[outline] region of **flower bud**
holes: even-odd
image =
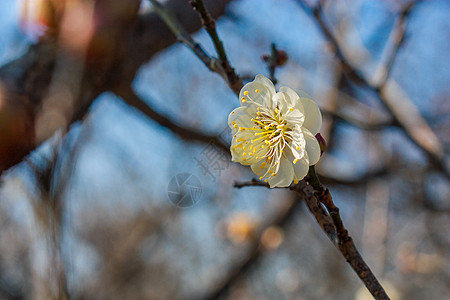
[[[327,145],[325,140],[320,133],[317,133],[315,136],[319,144],[321,151],[321,155],[325,152],[326,148]]]

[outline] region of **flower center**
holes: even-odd
[[[242,160],[245,161],[249,158],[264,159],[260,167],[267,170],[264,175],[260,177],[260,181],[265,178],[266,183],[271,176],[276,176],[279,170],[280,165],[279,163],[284,154],[283,153],[285,147],[291,148],[290,144],[293,139],[294,130],[288,124],[278,105],[275,108],[266,106],[254,101],[249,95],[248,91],[244,92],[245,97],[242,97],[242,102],[250,102],[256,106],[256,114],[250,119],[255,125],[251,127],[239,127],[235,122],[231,122],[239,132],[245,131],[247,134],[242,135],[243,137],[237,139],[236,142],[245,142],[234,146],[236,150],[237,147],[243,147]],[[255,93],[259,94],[259,90],[255,90]],[[289,111],[293,111],[293,108],[289,108]],[[298,161],[295,159],[294,164]]]

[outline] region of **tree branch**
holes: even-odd
[[[380,63],[380,65],[375,73],[375,82],[379,83],[375,85],[380,87],[386,84],[395,61],[398,53],[405,39],[406,25],[407,19],[409,15],[413,10],[414,6],[420,1],[410,1],[401,9],[389,38],[391,41],[390,45],[386,46],[383,57],[385,57],[385,63]]]
[[[137,109],[142,113],[156,122],[160,125],[167,128],[184,140],[193,141],[197,141],[207,143],[211,143],[217,146],[221,149],[226,153],[229,154],[229,145],[224,144],[217,136],[213,135],[207,135],[199,131],[182,126],[178,125],[168,118],[158,113],[150,106],[144,101],[132,90],[131,86],[128,85],[128,87],[123,87],[114,91],[119,96],[129,105]]]
[[[311,15],[313,19],[325,37],[333,46],[336,56],[341,63],[345,74],[356,83],[365,87],[375,93],[387,109],[393,115],[394,120],[404,132],[409,139],[427,154],[431,163],[448,177],[450,178],[450,171],[448,170],[444,161],[444,155],[443,148],[437,137],[415,106],[403,90],[392,80],[387,79],[379,85],[372,84],[363,74],[363,73],[352,65],[344,54],[338,42],[326,24],[322,16],[322,10],[320,4],[312,8],[302,0],[297,1],[307,14]],[[412,9],[410,6],[406,11],[407,13],[402,14],[400,18],[405,18]],[[395,58],[395,50],[390,65]],[[397,46],[400,47],[400,41]]]
[[[0,100],[4,104],[0,106],[1,128],[2,134],[0,138],[0,173],[20,162],[30,152],[41,144],[36,140],[34,124],[43,100],[47,94],[56,62],[56,55],[59,49],[54,39],[47,38],[42,40],[37,44],[30,47],[29,51],[22,57],[0,68]],[[77,104],[61,129],[65,130],[69,128],[71,123],[82,118],[88,111],[91,104],[97,96],[106,91],[111,90],[125,82],[132,82],[137,70],[157,52],[176,42],[175,37],[170,36],[170,31],[155,12],[142,15],[136,15],[133,22],[129,20],[121,26],[121,22],[116,26],[106,27],[104,35],[111,38],[115,42],[106,49],[107,53],[99,59],[89,61],[83,71],[80,86],[80,92],[73,101]],[[196,15],[184,0],[173,0],[168,2],[168,6],[188,33],[200,29],[201,25]],[[211,15],[215,17],[223,14],[225,7],[231,0],[207,0],[211,8]],[[135,1],[125,1],[124,5],[134,5]],[[51,132],[44,138],[48,138],[55,132]]]
[[[332,242],[338,249],[373,296],[377,300],[381,299],[385,300],[389,298],[383,288],[361,256],[348,233],[340,216],[339,209],[334,203],[328,189],[324,189],[319,182],[319,188],[315,190],[312,185],[308,184],[306,180],[302,180],[297,185],[293,185],[289,188],[298,194],[304,201],[320,226]],[[266,186],[266,184],[253,180],[249,182],[234,183],[239,188],[246,186]],[[327,208],[325,209],[322,204]]]
[[[214,45],[219,56],[219,60],[208,56],[201,46],[192,39],[179,21],[169,8],[162,6],[157,0],[149,0],[152,4],[155,10],[171,31],[177,38],[179,40],[189,47],[200,60],[204,63],[207,68],[221,76],[227,83],[232,90],[238,95],[243,85],[242,80],[238,77],[228,61],[222,42],[221,42],[215,29],[215,23],[210,14],[206,9],[202,1],[196,1],[192,2],[193,7],[198,10],[205,28],[213,41]]]

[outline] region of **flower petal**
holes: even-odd
[[[272,98],[275,93],[276,92],[271,89],[272,88],[258,82],[253,81],[246,84],[241,90],[239,95],[239,99],[241,106],[250,106],[254,101],[254,103],[268,107],[272,107]]]
[[[294,172],[293,165],[287,158],[283,157],[282,157],[280,161],[280,166],[276,176],[270,176],[269,180],[268,180],[270,187],[270,188],[277,187],[285,187],[289,186],[292,182],[294,177]]]
[[[228,119],[228,124],[231,129],[235,131],[238,129],[233,125],[237,124],[239,128],[240,127],[251,127],[255,125],[253,121],[251,120],[255,115],[256,117],[256,110],[255,110],[251,107],[247,107],[243,106],[245,107],[239,107],[232,111],[229,116]]]
[[[309,159],[309,165],[315,165],[319,160],[321,153],[320,146],[317,140],[313,134],[307,129],[306,128],[302,128],[303,133],[306,141],[306,149]]]
[[[291,111],[287,111],[284,118],[289,123],[288,125],[292,128],[298,126],[302,126],[304,122],[305,118],[305,116],[299,109],[295,108]]]
[[[234,162],[238,162],[243,165],[250,165],[254,164],[260,160],[262,158],[257,158],[254,156],[247,156],[249,155],[243,156],[244,151],[247,152],[241,147],[234,147],[233,144],[230,148],[230,151],[232,155],[232,161]]]
[[[297,93],[292,89],[288,87],[283,87],[280,87],[279,91],[287,94],[288,96],[288,103],[289,107],[295,107],[296,103],[300,102],[299,101],[299,97]],[[303,113],[303,109],[299,110]]]
[[[302,159],[300,159],[297,163],[293,165],[294,171],[294,178],[297,180],[302,180],[307,174],[309,170],[309,160],[307,152],[305,152],[305,154]]]
[[[259,74],[257,75],[256,76],[254,82],[256,82],[262,84],[267,87],[267,88],[272,95],[272,96],[275,95],[276,92],[275,87],[272,81],[263,75]]]
[[[298,180],[302,180],[307,174],[309,170],[309,159],[308,155],[306,151],[303,151],[301,158],[294,164],[293,163],[294,173],[294,179]],[[293,161],[296,157],[289,153],[287,156],[288,160]]]
[[[296,91],[300,98],[299,99],[300,103],[302,103],[304,111],[305,116],[305,120],[303,126],[307,128],[313,135],[317,134],[320,130],[322,123],[322,116],[319,108],[315,101],[306,93],[300,90],[296,90]]]
[[[265,159],[262,159],[256,163],[251,165],[251,168],[254,173],[259,177],[265,176],[264,175],[267,173],[269,166],[270,165],[266,163]]]

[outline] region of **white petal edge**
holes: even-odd
[[[265,159],[262,159],[256,163],[251,165],[251,168],[254,173],[259,177],[257,178],[264,176],[266,173],[269,167],[269,164],[266,163],[266,166],[263,168],[261,168],[262,163],[265,162]]]
[[[319,143],[315,137],[310,131],[305,128],[302,129],[306,143],[306,148],[305,146],[309,159],[309,164],[310,166],[314,165],[319,161],[321,152]]]
[[[298,180],[302,180],[307,174],[309,170],[309,162],[308,155],[305,151],[305,153],[304,157],[295,164],[293,165],[294,171],[294,178]]]
[[[299,100],[303,107],[305,116],[305,120],[303,126],[305,127],[315,135],[320,131],[322,123],[322,116],[319,108],[315,101],[306,93],[300,90],[295,90],[299,96]]]
[[[289,186],[292,182],[294,177],[294,171],[292,163],[287,159],[283,157],[280,161],[280,166],[276,176],[271,176],[268,181],[269,183],[270,188],[277,187],[285,187]]]
[[[275,95],[276,92],[275,87],[272,81],[263,75],[259,74],[257,75],[256,76],[254,82],[257,82],[262,84],[266,86],[272,94],[272,96]]]
[[[241,90],[239,96],[240,106],[250,106],[251,102],[247,99],[252,99],[253,101],[262,105],[267,106],[271,105],[272,97],[274,93],[273,93],[269,87],[259,82],[252,81],[246,84]],[[259,90],[259,93],[256,93],[256,90]],[[248,92],[248,95],[245,95],[245,92]]]

